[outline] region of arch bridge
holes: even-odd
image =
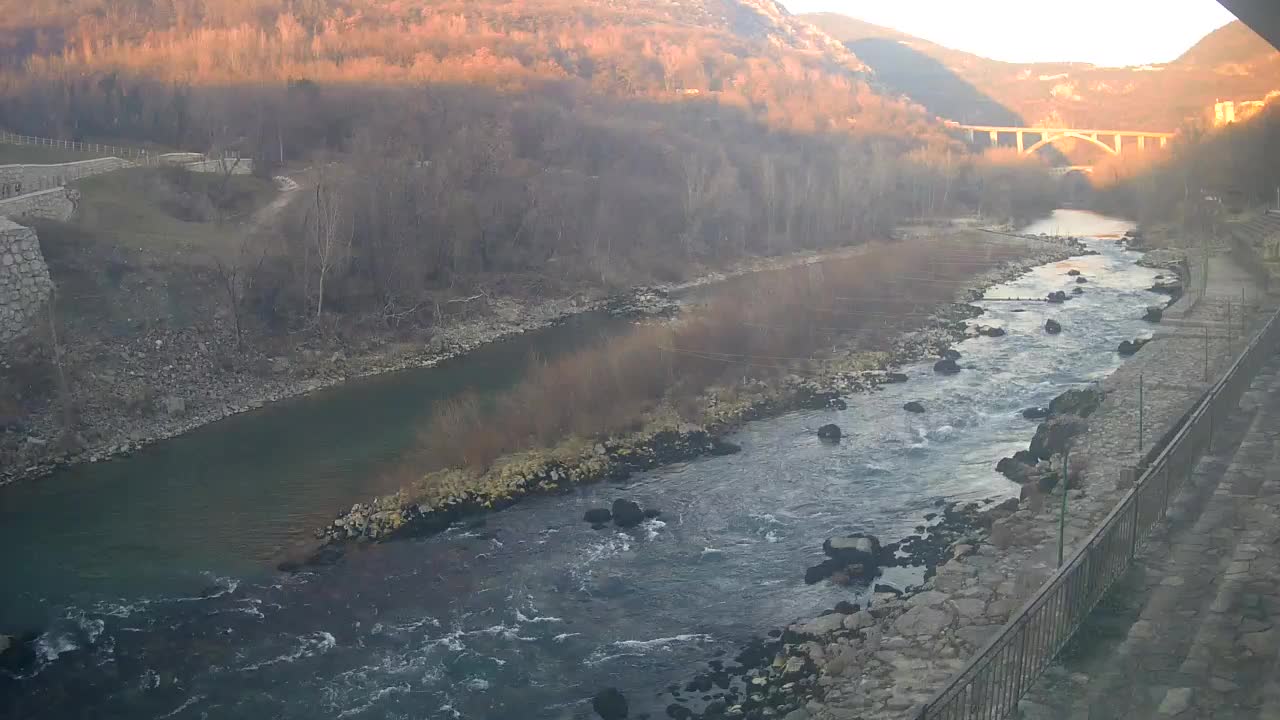
[[[953,124],[954,128],[968,132],[971,142],[976,142],[980,133],[988,135],[992,147],[999,147],[1001,135],[1014,135],[1018,152],[1029,155],[1058,140],[1071,137],[1097,146],[1112,155],[1122,155],[1128,137],[1132,146],[1134,139],[1139,150],[1146,149],[1148,140],[1157,141],[1162,149],[1175,137],[1176,133],[1155,131],[1063,128],[1040,128]],[[1028,136],[1034,136],[1036,141],[1028,144]]]

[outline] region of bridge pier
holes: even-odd
[[[1139,150],[1145,150],[1145,140],[1146,140],[1145,136],[1139,135],[1138,138],[1138,146]]]
[[[1116,134],[1114,139],[1115,143],[1114,142],[1115,153],[1117,156],[1121,155],[1123,146],[1123,135],[1119,134]]]
[[[1016,142],[1017,150],[1019,154],[1023,154],[1025,152],[1024,147],[1024,133],[1021,129],[1016,132]]]
[[[991,147],[998,147],[998,142],[999,132],[995,130],[991,130],[989,133]]]

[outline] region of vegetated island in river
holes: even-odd
[[[987,287],[1018,277],[1031,268],[1087,252],[1078,239],[1010,236],[968,231],[939,236],[934,235],[870,246],[855,257],[789,271],[760,274],[669,321],[640,325],[632,333],[533,369],[522,384],[488,405],[465,397],[441,408],[423,433],[423,446],[400,470],[401,491],[356,505],[316,533],[321,546],[280,564],[286,570],[335,559],[348,541],[375,541],[433,533],[468,515],[504,507],[527,495],[562,492],[574,485],[627,478],[630,474],[704,455],[736,452],[722,437],[745,422],[798,409],[840,406],[841,396],[907,380],[893,369],[929,357],[954,360],[950,345],[978,331],[965,323],[984,312],[973,304]]]

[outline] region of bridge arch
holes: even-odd
[[[1034,144],[1027,147],[1024,151],[1024,155],[1030,155],[1042,148],[1054,142],[1064,138],[1073,138],[1086,141],[1095,145],[1101,148],[1111,155],[1119,155],[1115,148],[1089,135],[1068,131],[1067,132],[1050,135],[1042,135],[1042,139]]]

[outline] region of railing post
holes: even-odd
[[[1142,494],[1135,491],[1134,496],[1132,519],[1132,523],[1129,552],[1128,558],[1132,561],[1136,556],[1136,550],[1138,539],[1138,533],[1140,513],[1139,511]]]

